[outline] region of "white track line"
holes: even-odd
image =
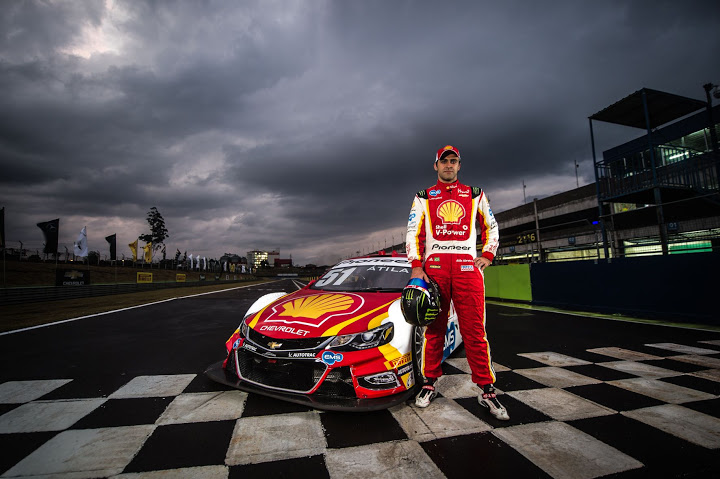
[[[119,309],[115,310],[98,313],[54,322],[20,329],[3,332],[0,332],[0,336],[12,334],[37,329],[52,326],[75,321],[124,311],[162,303],[172,301],[178,299],[182,299],[223,292],[255,286],[258,284],[253,284],[251,285],[240,286],[216,291],[207,292],[167,299]],[[268,283],[260,283],[264,285]]]

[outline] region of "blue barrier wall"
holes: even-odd
[[[607,313],[617,313],[684,322],[696,320],[705,323],[720,325],[720,309],[717,304],[720,299],[720,253],[696,253],[687,254],[614,259],[610,261],[577,261],[531,264],[532,304]]]

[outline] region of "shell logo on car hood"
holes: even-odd
[[[317,319],[327,313],[347,311],[346,310],[352,307],[355,302],[353,297],[343,294],[324,294],[295,299],[282,305],[284,309],[278,316],[297,318]]]
[[[396,299],[397,294],[370,293],[366,294],[327,292],[327,293],[310,290],[300,290],[277,300],[248,319],[248,326],[262,333],[276,338],[307,337],[316,337],[365,331],[378,326],[382,320],[388,316],[388,308]]]
[[[330,326],[346,320],[360,310],[365,304],[364,298],[358,294],[348,293],[324,293],[310,292],[301,290],[280,299],[258,313],[249,324],[250,328],[256,325],[285,324],[313,328],[320,328],[326,325]],[[317,329],[313,329],[312,335],[317,334]]]

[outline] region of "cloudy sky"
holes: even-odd
[[[108,254],[104,235],[118,234],[118,254],[129,254],[128,243],[149,230],[145,217],[150,207],[157,206],[169,229],[168,250],[210,257],[256,249],[277,249],[298,264],[327,264],[347,255],[401,242],[414,192],[435,182],[434,151],[448,143],[459,146],[463,160],[460,180],[485,189],[496,213],[522,204],[524,180],[528,199],[576,188],[574,161],[579,163],[580,186],[593,181],[588,116],[645,86],[704,100],[703,83],[720,83],[720,2],[712,1],[447,1],[269,1],[4,1],[0,3],[0,207],[5,206],[7,247],[42,248],[44,239],[36,223],[60,217],[60,250],[71,245],[82,227],[87,225],[90,248]],[[643,131],[595,124],[598,153]]]

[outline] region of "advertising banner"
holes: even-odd
[[[137,275],[137,283],[152,283],[153,281],[153,274],[151,273],[138,272]]]
[[[85,270],[65,269],[58,269],[56,272],[56,286],[82,286],[90,284],[90,271]]]

